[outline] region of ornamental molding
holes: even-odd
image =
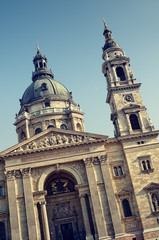
[[[65,130],[65,134],[57,131],[57,128],[55,132],[53,132],[53,131],[47,134],[44,133],[44,132],[37,135],[31,138],[33,140],[28,139],[18,144],[18,146],[13,149],[14,148],[10,148],[13,150],[7,152],[3,152],[5,153],[0,155],[3,157],[7,157],[11,156],[20,155],[33,152],[45,151],[46,150],[63,148],[88,144],[92,143],[96,143],[105,142],[108,137],[103,135],[91,134],[86,134],[84,133],[78,134],[74,132],[71,134],[69,133],[73,131]],[[45,131],[48,132],[48,130]]]
[[[130,196],[132,192],[128,190],[124,189],[120,190],[117,194],[116,192],[116,196],[120,198],[121,197],[126,197]]]
[[[47,191],[45,190],[43,191],[41,191],[33,192],[33,197],[38,196],[46,196],[47,195]]]
[[[77,184],[79,185],[75,185],[75,189],[79,190],[80,189],[88,189],[89,185],[87,184]]]
[[[119,142],[125,142],[137,140],[143,140],[143,138],[152,137],[157,137],[159,134],[159,130],[155,131],[141,133],[139,133],[123,136],[121,136],[116,138],[106,139],[108,140],[104,143],[107,144],[113,144]]]
[[[144,187],[144,189],[148,191],[153,190],[159,190],[159,183],[157,183],[151,182],[151,183]]]

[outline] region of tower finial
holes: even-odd
[[[37,48],[37,51],[39,51],[39,45],[37,40],[36,44]]]
[[[103,16],[103,19],[104,27],[107,28],[106,21]]]

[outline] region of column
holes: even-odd
[[[92,202],[93,208],[94,210],[94,214],[96,222],[99,239],[100,240],[105,240],[107,239],[106,234],[104,223],[103,215],[102,212],[101,205],[98,193],[96,181],[94,173],[92,158],[90,157],[91,158],[87,158],[83,161],[85,162],[87,175],[89,186]]]
[[[129,119],[129,115],[127,114],[126,114],[127,123],[128,125],[128,129],[130,134],[133,133],[132,127]]]
[[[25,120],[26,124],[26,139],[30,138],[29,129],[28,125],[29,119],[28,121],[27,115]]]
[[[48,221],[46,209],[46,203],[47,202],[43,201],[39,204],[41,205],[41,210],[42,222],[43,226],[44,238],[46,240],[50,240],[50,235]]]
[[[141,125],[141,129],[144,133],[145,131],[145,129],[143,121],[141,112],[139,110],[138,115],[139,116],[138,118],[139,124]]]
[[[10,218],[11,232],[12,240],[20,240],[21,238],[20,228],[19,219],[17,204],[16,197],[15,177],[15,172],[13,169],[12,171],[8,171],[5,173],[7,178],[7,185],[8,195]]]
[[[36,219],[35,211],[34,206],[34,202],[32,188],[31,174],[31,170],[30,168],[26,168],[21,170],[23,179],[23,185],[24,193],[25,203],[27,219],[27,223],[28,229],[29,239],[33,239],[36,240],[38,239],[38,235]]]
[[[115,197],[114,190],[112,185],[112,181],[109,174],[109,170],[108,165],[106,159],[107,161],[107,157],[108,156],[104,155],[100,157],[101,168],[103,175],[103,177],[107,194],[109,205],[111,215],[114,228],[115,236],[116,238],[122,236],[123,236],[123,232],[122,228],[121,221],[117,205],[117,202]]]
[[[85,200],[85,195],[81,195],[80,198],[81,205],[83,217],[85,227],[86,235],[86,240],[92,240],[94,239],[91,233],[91,230],[89,220],[87,209],[87,208]]]

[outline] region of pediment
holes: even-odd
[[[121,190],[117,193],[118,197],[125,196],[129,196],[131,193],[131,191],[124,189]]]
[[[2,157],[16,155],[21,154],[25,154],[28,152],[38,152],[46,150],[62,148],[87,144],[92,143],[103,142],[109,137],[102,135],[94,134],[82,132],[73,131],[54,128],[50,128],[18,144],[10,148],[5,151],[1,152],[0,156]]]
[[[123,111],[127,110],[131,109],[129,110],[136,109],[140,108],[140,105],[134,104],[133,105],[132,103],[127,105],[123,108],[122,109]]]
[[[153,183],[153,182],[149,184],[145,187],[143,188],[147,190],[159,189],[159,184],[157,183]]]

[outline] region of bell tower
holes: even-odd
[[[106,77],[107,87],[107,95],[106,102],[110,105],[111,113],[111,119],[113,123],[114,127],[114,133],[115,137],[123,136],[153,131],[154,127],[151,121],[146,112],[146,109],[143,103],[139,89],[140,89],[141,83],[137,83],[136,79],[130,67],[130,58],[126,57],[124,52],[118,44],[116,43],[111,35],[112,32],[107,27],[105,20],[104,21],[104,30],[103,34],[105,37],[105,44],[103,48],[103,53],[102,57],[104,61],[102,67],[102,71]]]

